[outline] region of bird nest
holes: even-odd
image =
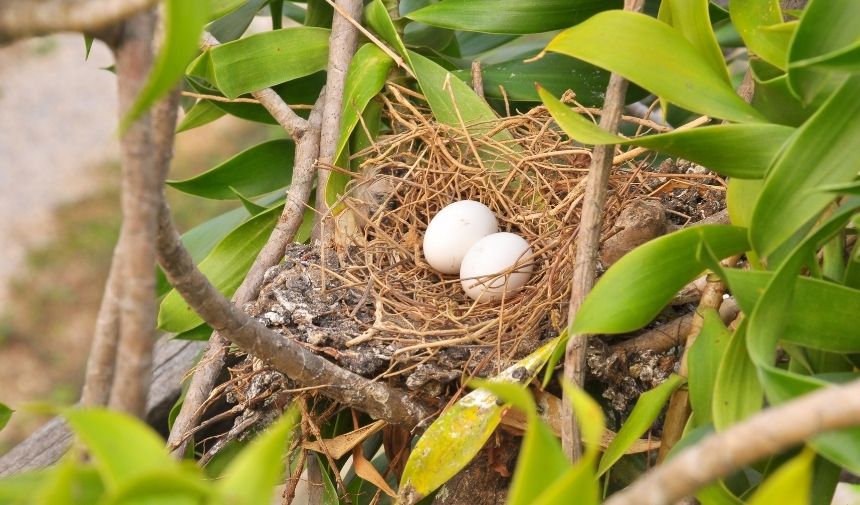
[[[361,299],[373,308],[372,321],[360,334],[343,343],[349,349],[363,344],[377,347],[372,354],[387,356],[390,365],[378,377],[409,379],[432,368],[450,381],[458,377],[495,374],[560,332],[566,322],[575,247],[591,151],[570,141],[557,127],[544,106],[488,124],[446,125],[432,120],[419,95],[404,96],[407,90],[391,86],[384,100],[384,113],[390,120],[392,131],[379,137],[372,145],[353,156],[356,177],[349,184],[334,210],[340,269],[336,277],[362,294]],[[476,302],[464,294],[458,277],[441,275],[429,266],[422,255],[422,239],[430,219],[449,203],[466,199],[479,201],[489,207],[498,218],[500,231],[514,232],[526,239],[533,249],[534,272],[527,286],[497,302]],[[609,197],[604,212],[603,238],[610,237],[615,219],[629,203],[648,197],[654,186],[646,183],[653,175],[633,167],[615,172],[609,182]],[[643,126],[659,126],[634,118],[626,118]]]

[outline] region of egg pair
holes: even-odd
[[[499,232],[498,220],[489,208],[477,201],[463,200],[451,204],[442,209],[430,222],[424,236],[423,249],[425,258],[432,268],[444,274],[459,274],[464,291],[470,297],[479,301],[493,301],[500,300],[523,287],[531,277],[533,266],[531,261],[532,249],[522,237],[513,233]],[[516,265],[516,270],[510,271]]]

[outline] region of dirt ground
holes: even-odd
[[[115,76],[102,68],[113,64],[107,48],[96,44],[88,61],[84,61],[83,41],[79,36],[69,35],[27,41],[0,49],[0,369],[0,401],[18,410],[28,402],[73,403],[78,397],[92,329],[119,224],[118,201],[118,145],[115,132],[117,122]],[[273,136],[273,129],[224,117],[213,124],[178,135],[173,177],[183,178],[207,169],[251,145]],[[168,195],[181,228],[187,228],[226,208],[224,203],[184,197],[171,189]],[[39,425],[43,417],[19,411],[0,435],[0,454]]]

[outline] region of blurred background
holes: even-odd
[[[78,399],[92,330],[119,225],[118,160],[116,78],[108,68],[114,63],[110,51],[97,41],[87,59],[81,35],[58,35],[0,47],[0,386],[0,401],[17,410],[7,428],[0,432],[0,454],[4,453],[47,418],[26,411],[26,403],[72,404]],[[179,135],[170,178],[184,178],[206,170],[251,145],[279,135],[280,129],[227,117]],[[167,194],[182,231],[234,205],[183,197],[170,189]]]

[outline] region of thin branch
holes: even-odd
[[[140,416],[144,414],[151,371],[152,350],[155,340],[154,329],[156,324],[155,280],[152,274],[155,263],[155,237],[158,207],[152,195],[161,192],[160,175],[154,165],[151,125],[152,113],[148,111],[131,125],[121,140],[122,177],[121,190],[122,221],[119,271],[122,285],[119,295],[119,337],[113,381],[109,403],[111,407]],[[124,24],[121,38],[115,52],[121,116],[129,109],[145,82],[153,59],[152,43],[156,18],[152,11],[135,16]]]
[[[81,395],[80,404],[87,406],[104,406],[108,403],[114,375],[117,345],[119,334],[119,295],[122,288],[121,277],[119,272],[122,255],[120,251],[123,241],[120,236],[115,247],[107,280],[96,320],[94,333],[88,358],[84,384]]]
[[[316,203],[317,211],[315,233],[315,238],[323,238],[324,243],[331,235],[331,226],[324,218],[329,211],[326,199],[326,188],[331,172],[323,166],[335,163],[334,157],[340,134],[340,124],[346,73],[356,49],[358,31],[350,20],[357,22],[361,17],[363,2],[359,0],[339,0],[334,6],[336,11],[334,16],[330,38],[325,100],[323,102],[320,136],[318,169]]]
[[[583,300],[593,286],[595,281],[603,213],[606,198],[609,175],[611,170],[615,145],[604,145],[594,147],[583,200],[582,215],[576,241],[576,250],[567,321],[572,324]],[[619,75],[612,73],[605,96],[604,112],[598,124],[602,129],[613,133],[617,131],[621,119],[628,82]],[[572,383],[582,385],[585,379],[586,363],[587,335],[572,335],[567,344],[565,355],[564,378]],[[582,456],[581,433],[572,408],[572,403],[565,392],[562,417],[562,441],[565,453],[569,460],[576,461]],[[641,11],[645,0],[626,0],[625,11]]]
[[[430,416],[433,411],[399,391],[379,382],[372,381],[343,369],[306,349],[293,339],[273,332],[224,298],[196,267],[173,224],[166,203],[162,202],[158,239],[159,261],[171,283],[193,309],[213,328],[250,354],[263,360],[302,386],[331,385],[318,389],[321,393],[345,405],[357,408],[376,418],[395,424],[414,426]]]
[[[223,96],[191,92],[189,91],[182,91],[182,96],[202,100],[206,100],[225,103],[243,103],[262,104],[259,100],[252,98],[242,98],[242,97],[231,99]],[[314,105],[304,104],[287,104],[293,110],[311,110]]]
[[[63,31],[86,32],[97,31],[120,22],[155,5],[157,0],[81,0],[77,1],[61,0],[6,0],[0,3],[0,43],[20,38],[44,35]]]
[[[483,80],[483,75],[481,66],[481,62],[478,60],[473,60],[471,66],[472,87],[476,94],[482,98],[484,98]]]
[[[739,469],[769,456],[778,454],[823,432],[860,425],[860,380],[843,385],[825,387],[778,406],[766,409],[722,432],[711,435],[695,445],[680,452],[674,457],[655,467],[628,487],[609,498],[604,505],[659,505],[670,504],[693,494],[708,483],[727,476]]]
[[[307,128],[307,121],[303,118],[297,115],[292,109],[275,91],[269,88],[258,91],[252,92],[252,96],[259,101],[259,102],[287,132],[295,141],[299,140]]]

